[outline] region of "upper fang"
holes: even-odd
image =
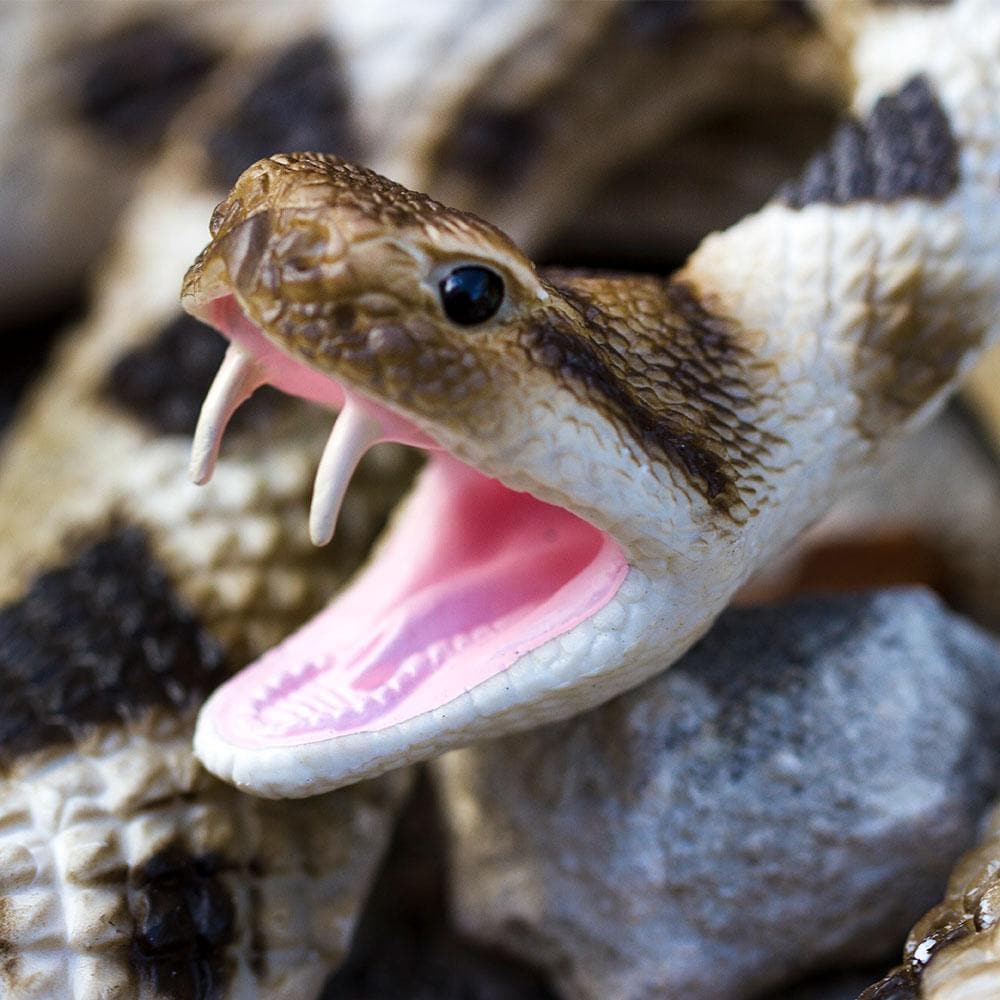
[[[370,447],[383,439],[383,427],[348,395],[327,442],[317,471],[309,522],[310,536],[314,544],[323,545],[331,541],[339,511],[351,477],[359,461]]]
[[[235,344],[231,342],[202,406],[192,443],[189,470],[190,479],[200,486],[207,483],[213,474],[223,434],[232,415],[240,405],[250,397],[254,391],[266,382],[263,370],[248,354]]]

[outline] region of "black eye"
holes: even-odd
[[[499,275],[485,267],[469,265],[456,268],[439,282],[443,309],[450,320],[458,324],[468,326],[484,322],[496,313],[503,301],[504,285]]]

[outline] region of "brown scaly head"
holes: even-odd
[[[486,419],[500,389],[497,376],[509,366],[510,336],[522,310],[539,307],[547,297],[532,265],[500,231],[478,218],[449,209],[365,169],[328,155],[301,154],[272,157],[249,168],[214,214],[211,225],[213,240],[186,277],[185,299],[197,307],[222,288],[235,294],[246,313],[282,350],[393,405],[462,427]],[[468,306],[456,321],[443,312],[439,284],[462,265],[488,268],[498,282],[480,306]],[[489,323],[489,334],[470,342],[470,327]]]
[[[290,153],[259,162],[246,172],[212,218],[212,241],[188,274],[183,295],[188,308],[215,324],[233,302],[285,355],[385,405],[454,453],[504,481],[565,505],[611,528],[590,501],[594,480],[609,475],[625,499],[634,466],[645,466],[665,491],[679,490],[725,531],[728,522],[742,522],[766,500],[753,467],[776,439],[753,429],[753,369],[736,325],[712,314],[683,280],[537,269],[496,227],[332,156]],[[575,454],[607,453],[611,468],[561,457],[579,447]],[[627,507],[649,510],[647,495]]]

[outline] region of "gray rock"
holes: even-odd
[[[783,607],[728,611],[704,641],[667,673],[596,711],[565,723],[453,753],[437,769],[453,842],[452,885],[457,922],[466,933],[541,964],[565,997],[598,1000],[739,1000],[798,980],[811,970],[875,963],[897,949],[911,921],[938,898],[952,862],[973,840],[978,820],[1000,777],[1000,645],[922,590],[901,590],[797,602]]]

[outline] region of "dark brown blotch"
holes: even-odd
[[[125,354],[113,365],[104,388],[105,396],[156,433],[188,436],[193,434],[202,404],[225,354],[227,341],[206,325],[185,314],[179,314],[147,342]],[[250,401],[237,411],[227,431],[227,436],[266,427],[280,411],[289,407],[289,397],[268,386],[256,392]]]
[[[775,7],[777,14],[789,22],[794,22],[811,28],[816,26],[816,19],[814,11],[807,0],[777,0]]]
[[[262,158],[278,152],[301,150],[318,150],[356,159],[361,152],[351,119],[349,92],[340,57],[329,39],[322,36],[308,36],[299,40],[278,55],[226,122],[211,135],[207,143],[213,183],[222,188],[229,188],[249,165]]]
[[[558,322],[535,324],[523,342],[531,361],[552,371],[559,380],[606,417],[637,444],[643,454],[677,467],[714,510],[738,518],[756,502],[744,493],[743,470],[753,467],[772,443],[741,416],[750,408],[753,394],[746,377],[749,366],[745,351],[739,346],[734,324],[710,312],[686,282],[648,279],[644,316],[657,316],[657,323],[644,328],[641,316],[631,314],[626,304],[618,315],[611,300],[588,295],[587,285],[557,277],[553,285],[579,313],[579,330]]]
[[[604,29],[605,38],[588,47],[578,65],[566,66],[544,93],[534,95],[529,103],[503,106],[495,97],[496,88],[487,84],[482,88],[484,96],[470,103],[444,138],[436,154],[436,168],[443,175],[454,174],[483,186],[493,199],[511,194],[539,167],[554,138],[561,135],[560,120],[566,109],[579,105],[579,78],[596,79],[609,70],[602,58],[604,51],[615,46],[624,53],[639,48],[654,51],[676,43],[699,18],[698,6],[690,0],[629,0],[617,7]]]
[[[847,122],[838,127],[827,148],[812,159],[799,179],[782,187],[776,196],[793,208],[799,209],[814,203],[841,205],[863,200],[888,202],[912,196],[940,199],[952,192],[958,183],[958,148],[947,115],[926,78],[916,75],[898,92],[880,97],[866,123]]]
[[[698,21],[697,5],[690,0],[672,0],[668,3],[661,0],[627,0],[616,13],[616,26],[624,30],[629,43],[656,46],[671,44],[689,27]]]
[[[533,357],[560,375],[563,380],[582,386],[589,396],[600,398],[609,414],[627,427],[630,434],[646,448],[656,447],[669,459],[684,469],[688,477],[699,480],[703,486],[702,491],[710,502],[718,502],[727,492],[731,482],[723,457],[701,446],[697,436],[668,414],[652,410],[613,370],[600,347],[555,326],[542,325],[534,329]]]
[[[23,599],[0,609],[0,737],[0,767],[7,767],[20,756],[54,745],[71,743],[95,724],[122,723],[153,706],[179,710],[199,702],[227,676],[222,650],[175,595],[166,575],[157,564],[141,530],[122,528],[88,545],[73,560],[38,577]]]
[[[211,48],[185,31],[178,20],[148,18],[133,23],[102,39],[93,47],[75,55],[69,67],[72,84],[67,89],[69,100],[74,101],[80,118],[107,138],[136,146],[149,146],[160,139],[173,116],[187,100],[217,62],[218,54]]]
[[[231,971],[231,961],[226,952],[235,939],[236,926],[235,906],[222,876],[227,867],[221,856],[214,854],[194,855],[178,842],[164,848],[129,874],[129,896],[135,927],[131,950],[131,964],[141,980],[160,996],[174,1000],[217,1000],[223,996]]]

